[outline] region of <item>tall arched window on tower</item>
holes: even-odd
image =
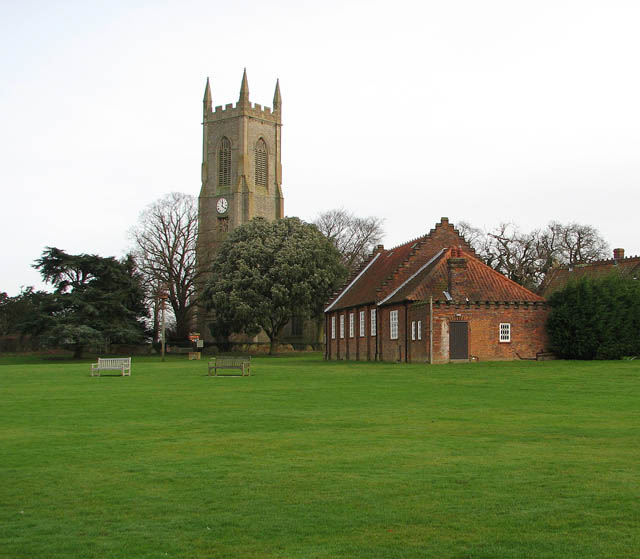
[[[218,186],[231,186],[231,142],[227,137],[223,137],[218,148]]]
[[[265,142],[261,137],[255,145],[255,185],[260,186],[267,187],[268,176],[267,153],[267,147]]]

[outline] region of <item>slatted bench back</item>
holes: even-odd
[[[222,358],[216,358],[215,362],[216,366],[221,367],[241,367],[245,365],[249,360],[242,358],[220,357]]]
[[[131,362],[131,358],[98,358],[98,368],[106,370],[118,369],[118,370],[122,369],[123,364],[126,367],[130,366]]]
[[[210,360],[208,365],[209,375],[211,375],[212,369],[216,377],[218,369],[238,369],[242,371],[242,376],[246,374],[250,376],[250,356],[228,356],[226,357],[216,357]]]

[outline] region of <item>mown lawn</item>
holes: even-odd
[[[318,355],[255,359],[251,378],[209,378],[205,362],[133,358],[132,377],[89,378],[89,363],[0,357],[0,557],[5,558],[425,558],[635,558],[640,556],[640,362],[552,362],[486,363],[442,366],[323,362]]]

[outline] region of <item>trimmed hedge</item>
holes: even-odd
[[[569,283],[566,288],[553,294],[548,300],[551,310],[547,325],[553,351],[565,359],[619,359],[624,356],[640,355],[640,281],[615,275],[599,279],[584,278]]]

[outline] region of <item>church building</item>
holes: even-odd
[[[442,219],[428,234],[391,249],[380,246],[329,303],[325,310],[327,341],[324,357],[335,360],[378,360],[394,362],[419,362],[442,363],[455,361],[533,359],[548,348],[545,325],[548,314],[544,299],[512,281],[483,263],[446,217]]]
[[[220,245],[230,231],[258,216],[271,221],[283,217],[282,175],[281,164],[281,99],[279,85],[277,81],[273,101],[273,109],[250,103],[246,69],[242,78],[238,103],[213,108],[210,84],[207,78],[203,104],[203,129],[202,184],[199,199],[198,262],[211,262]]]
[[[198,210],[197,260],[199,269],[204,271],[199,280],[200,292],[208,279],[206,271],[211,265],[219,248],[231,231],[258,216],[270,221],[284,217],[284,199],[282,191],[281,140],[282,118],[282,103],[279,81],[275,85],[272,108],[250,102],[247,74],[245,69],[242,78],[239,97],[236,104],[231,103],[214,107],[211,86],[207,78],[203,102],[203,140],[201,182]],[[292,321],[286,328],[281,342],[305,347],[316,340],[316,330],[313,323],[307,324],[293,316]],[[197,328],[207,343],[214,339],[207,325],[206,312],[202,309],[198,309]],[[246,341],[250,343],[259,343],[265,341],[260,338]]]
[[[250,103],[248,80],[245,68],[242,78],[239,98],[236,104],[213,107],[211,87],[207,78],[203,102],[203,141],[201,183],[198,210],[197,260],[199,268],[205,271],[200,280],[202,286],[207,280],[206,269],[210,266],[218,250],[230,231],[256,217],[263,217],[271,222],[284,216],[284,199],[282,193],[281,149],[282,105],[279,82],[276,82],[272,108]],[[208,342],[212,339],[207,325],[205,312],[198,311],[198,329]]]

